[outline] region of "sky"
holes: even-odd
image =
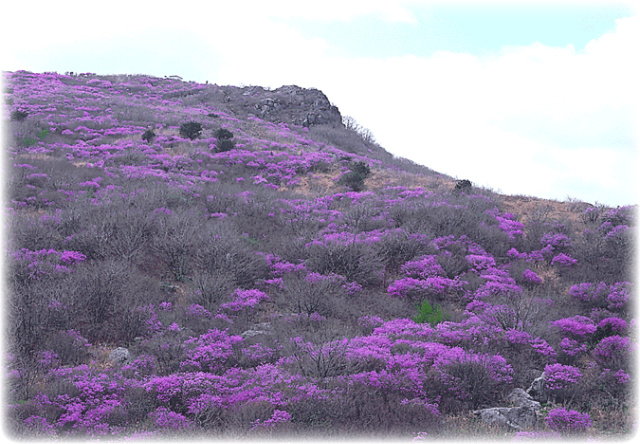
[[[288,84],[321,89],[341,111],[372,132],[379,144],[393,154],[411,159],[438,172],[500,192],[560,200],[574,199],[611,206],[637,204],[639,69],[640,18],[630,1],[516,1],[324,0],[316,3],[293,0],[247,1],[123,1],[95,2],[61,1],[12,2],[2,7],[0,69],[5,70],[145,74],[157,76],[178,75],[187,80],[228,85],[257,85],[275,88]]]

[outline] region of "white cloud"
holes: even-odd
[[[467,54],[437,53],[430,57],[406,57],[387,59],[325,60],[332,69],[340,68],[340,75],[326,75],[318,84],[341,109],[371,129],[383,146],[393,152],[420,162],[438,171],[472,180],[508,193],[520,193],[558,199],[571,197],[614,204],[636,203],[634,171],[637,159],[637,130],[636,123],[640,70],[633,57],[638,51],[640,25],[638,17],[618,20],[616,30],[591,42],[584,51],[577,52],[572,46],[557,48],[537,44],[521,47],[510,47],[492,56],[478,57]]]
[[[288,19],[292,18],[319,21],[350,21],[358,17],[373,16],[377,19],[391,22],[416,23],[416,18],[407,5],[422,3],[418,1],[376,0],[324,0],[320,2],[302,2],[298,0],[277,0],[266,2],[245,1],[240,0],[234,3],[245,11],[251,10],[253,14],[260,17],[281,18]]]

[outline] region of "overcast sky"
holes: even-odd
[[[2,7],[2,70],[151,74],[156,76],[175,75],[198,82],[275,87],[290,84],[321,89],[341,111],[372,131],[379,143],[389,151],[449,175],[508,194],[518,194],[563,200],[568,197],[615,206],[637,203],[639,64],[640,20],[630,2],[546,1],[527,2],[348,0],[297,1],[112,1],[104,2],[10,2]]]

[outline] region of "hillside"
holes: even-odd
[[[425,439],[492,434],[511,437],[604,436],[629,434],[635,407],[631,393],[632,312],[630,307],[634,209],[501,195],[393,156],[376,144],[369,132],[343,116],[321,91],[290,86],[273,89],[212,85],[139,75],[40,74],[21,71],[5,74],[8,251],[5,300],[9,431],[13,436],[150,438],[212,436],[228,438],[260,438],[286,435],[336,437],[367,435]],[[500,427],[485,415],[489,407],[507,407],[520,418]],[[514,399],[513,388],[530,389],[526,401]]]

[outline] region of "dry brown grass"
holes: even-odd
[[[502,201],[505,210],[515,215],[520,222],[527,224],[536,219],[544,219],[541,221],[554,221],[567,220],[577,225],[582,225],[581,213],[591,205],[581,202],[562,202],[534,197],[517,195],[513,196],[509,195],[502,195]]]
[[[386,169],[377,169],[371,171],[371,175],[365,182],[368,189],[383,189],[386,187],[404,186],[408,188],[414,188],[421,187],[427,190],[437,191],[441,191],[446,189],[450,190],[455,187],[455,181],[436,176],[424,176],[411,173],[395,171]]]
[[[343,188],[332,179],[338,175],[334,172],[327,173],[312,173],[299,177],[299,185],[291,187],[280,186],[279,191],[294,191],[306,196],[317,197],[325,196],[339,192]]]

